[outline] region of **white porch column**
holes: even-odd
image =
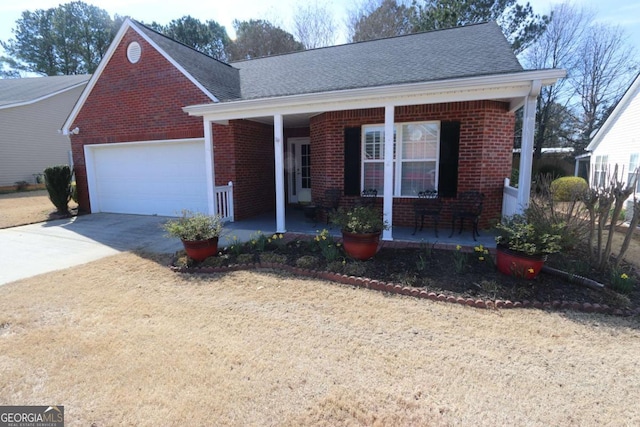
[[[384,181],[383,204],[383,217],[390,227],[393,222],[392,214],[393,204],[393,175],[394,131],[394,105],[387,105],[385,108],[385,116],[384,133],[385,137],[384,148]],[[382,240],[391,241],[393,240],[391,227],[387,230],[384,230],[382,234]]]
[[[536,108],[537,98],[541,89],[541,81],[533,81],[531,90],[524,103],[521,151],[519,169],[518,192],[516,212],[521,214],[529,206],[529,202],[531,190],[531,184],[533,157]]]
[[[206,180],[208,215],[215,215],[217,212],[215,193],[215,179],[214,158],[213,145],[212,122],[206,119],[203,120],[204,134],[205,160],[205,172],[208,179]]]
[[[283,142],[284,138],[283,131],[283,117],[280,113],[274,116],[274,141],[275,163],[275,176],[276,198],[276,233],[282,233],[286,232],[285,223],[285,196],[284,173],[284,149]]]

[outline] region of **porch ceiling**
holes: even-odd
[[[291,114],[283,116],[283,124],[285,128],[304,128],[309,127],[311,117],[320,113],[303,113],[301,114]],[[273,116],[265,116],[252,118],[250,120],[264,124],[273,125],[274,121]]]

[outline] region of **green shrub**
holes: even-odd
[[[368,263],[361,261],[353,261],[347,263],[343,266],[343,270],[344,274],[359,277],[363,277],[367,275],[368,267],[367,269]]]
[[[255,262],[255,258],[254,254],[250,253],[243,253],[239,255],[238,255],[236,259],[237,263],[242,265],[247,264],[251,264]]]
[[[563,177],[553,180],[550,187],[555,201],[570,201],[575,200],[582,194],[588,190],[588,184],[584,178],[571,176],[569,177]]]
[[[273,253],[274,252],[266,252],[259,254],[260,263],[272,263],[285,264],[287,260],[287,259],[286,255]]]
[[[71,199],[72,190],[71,187],[72,174],[69,166],[62,165],[50,167],[44,170],[46,188],[50,199],[60,214],[68,215],[69,213],[68,204]]]

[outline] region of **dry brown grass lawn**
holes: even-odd
[[[55,207],[48,198],[48,194],[46,190],[0,194],[0,229],[10,227],[41,222],[48,220],[50,215],[56,211]],[[73,208],[77,207],[77,204],[70,202],[69,206]]]
[[[572,313],[551,313],[535,310],[488,311],[385,294],[269,272],[240,272],[202,277],[174,274],[164,266],[168,258],[148,259],[132,254],[122,254],[86,265],[0,286],[0,404],[65,405],[67,424],[88,426],[139,425],[434,425],[535,425],[640,425],[640,365],[640,325],[638,320]]]

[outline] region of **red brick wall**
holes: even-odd
[[[274,157],[273,126],[245,120],[236,120],[227,125],[214,125],[213,132],[216,185],[224,185],[232,180],[234,184],[234,195],[235,217],[239,220],[275,210],[275,170]]]
[[[508,112],[508,104],[491,101],[466,102],[396,107],[395,112],[395,123],[432,120],[446,121],[461,121],[458,191],[478,190],[485,194],[485,201],[480,227],[489,227],[501,215],[503,180],[511,175],[514,115]],[[343,188],[343,177],[344,128],[371,124],[384,124],[384,108],[377,108],[324,113],[311,118],[312,170],[312,197],[317,198],[322,197],[325,189],[333,187]],[[413,225],[414,217],[412,208],[413,198],[394,198],[393,224],[400,225]],[[445,208],[441,222],[441,227],[446,227],[451,221],[449,210]],[[345,198],[341,203],[348,204],[353,202]]]
[[[212,102],[203,93],[159,53],[134,31],[129,30],[104,69],[71,127],[80,127],[79,135],[71,135],[71,139],[80,206],[83,211],[90,211],[83,149],[84,145],[121,142],[191,138],[203,137],[202,118],[191,117],[182,111],[182,106]],[[136,41],[141,45],[142,51],[140,62],[131,65],[126,56],[126,48],[131,41]]]

